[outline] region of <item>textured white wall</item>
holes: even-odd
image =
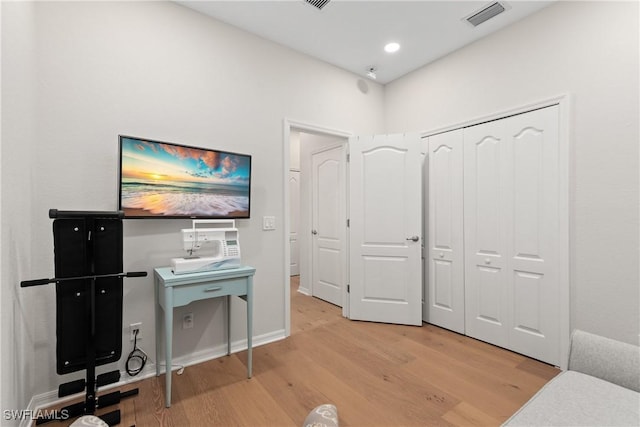
[[[283,119],[287,117],[365,134],[383,131],[383,87],[372,82],[366,95],[357,88],[358,76],[248,34],[170,2],[19,2],[3,7],[2,41],[27,39],[35,61],[3,61],[3,88],[17,84],[35,94],[35,105],[8,112],[12,117],[27,114],[12,130],[3,133],[2,190],[6,190],[12,171],[21,170],[19,177],[30,177],[31,185],[12,181],[13,188],[3,192],[3,248],[25,252],[32,263],[8,276],[4,268],[15,261],[14,253],[3,256],[3,296],[20,280],[53,276],[53,243],[48,208],[67,210],[112,210],[117,208],[117,134],[125,134],[198,146],[226,149],[253,155],[252,219],[238,221],[244,263],[256,266],[254,328],[255,336],[281,333],[285,329],[284,297],[288,279],[284,277],[284,225],[283,184],[284,180]],[[148,278],[125,280],[124,324],[142,321],[142,347],[155,359],[152,268],[169,264],[169,258],[182,255],[179,229],[190,226],[189,220],[129,220],[125,222],[125,269],[149,271]],[[18,313],[15,320],[25,328],[9,336],[18,339],[19,372],[14,377],[24,382],[14,401],[24,408],[31,396],[53,390],[60,382],[71,379],[55,375],[55,311],[53,287],[21,290],[15,305],[29,298],[29,313]],[[201,301],[176,311],[176,323],[181,323],[182,314],[191,310],[196,318],[194,330],[177,330],[173,340],[175,357],[207,350],[224,343],[222,303]],[[244,302],[234,302],[232,340],[245,339]],[[9,241],[6,234],[25,224],[31,229],[24,239]],[[5,171],[6,152],[26,153],[18,164]],[[262,232],[263,215],[275,215],[278,231]],[[19,201],[15,214],[5,218],[5,201]],[[122,368],[130,346],[127,335],[123,340],[123,357],[118,366]],[[14,367],[3,358],[3,372]]]
[[[639,22],[639,4],[635,2],[559,2],[536,14],[387,85],[385,91],[387,132],[397,132],[407,130],[429,131],[566,93],[570,94],[571,104],[570,250],[571,254],[571,326],[632,343],[638,343],[640,329],[639,230]]]
[[[33,158],[33,147],[35,143],[37,118],[36,111],[35,71],[36,63],[35,47],[36,43],[35,26],[32,18],[34,11],[33,4],[26,3],[19,8],[14,8],[14,3],[0,2],[2,13],[1,63],[2,69],[2,127],[0,151],[1,164],[0,169],[1,194],[0,215],[1,225],[0,244],[1,248],[0,267],[0,303],[1,309],[0,328],[1,346],[0,383],[0,407],[7,410],[24,408],[25,400],[33,394],[30,386],[36,379],[32,367],[24,365],[23,360],[31,358],[35,347],[41,343],[33,341],[33,330],[29,328],[39,315],[32,305],[33,293],[19,288],[19,282],[28,278],[33,266],[40,262],[32,257],[32,246],[39,243],[31,231],[33,174],[30,164]],[[5,420],[3,415],[1,425],[12,425],[11,420]],[[13,35],[6,37],[6,33]]]

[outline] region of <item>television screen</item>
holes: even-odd
[[[250,218],[251,156],[223,151],[193,147],[126,136],[119,136],[120,167],[119,172],[119,209],[124,211],[125,218],[209,218],[213,219]]]

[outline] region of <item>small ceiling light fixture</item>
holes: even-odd
[[[367,68],[367,72],[366,75],[371,79],[375,80],[377,77],[377,73],[376,75],[377,68],[373,66],[371,66]]]
[[[384,48],[385,51],[389,53],[393,53],[398,51],[400,48],[400,44],[396,42],[391,42],[387,44],[386,44]]]

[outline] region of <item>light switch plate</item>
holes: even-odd
[[[273,216],[264,216],[263,219],[263,230],[274,230],[276,229],[275,224],[275,217]]]

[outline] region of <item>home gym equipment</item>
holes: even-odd
[[[123,272],[123,211],[60,211],[51,208],[49,215],[53,220],[55,271],[55,278],[21,281],[21,288],[56,283],[56,368],[59,375],[86,370],[86,378],[60,384],[57,396],[62,397],[85,391],[84,401],[67,406],[54,413],[36,420],[36,424],[94,414],[97,409],[116,404],[123,398],[139,394],[137,388],[123,392],[117,391],[97,397],[97,388],[120,381],[119,369],[96,376],[96,366],[116,362],[121,358],[122,347],[123,278],[147,276],[146,272]],[[116,410],[99,416],[110,426],[120,424],[120,411]]]

